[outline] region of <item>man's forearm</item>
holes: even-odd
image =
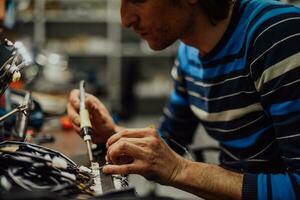
[[[181,169],[174,178],[171,184],[173,186],[202,197],[209,199],[241,199],[242,193],[243,174],[236,173],[222,168],[216,165],[202,163],[189,161],[186,161]]]

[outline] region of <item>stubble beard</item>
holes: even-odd
[[[166,26],[159,28],[155,30],[157,37],[152,38],[153,42],[149,41],[147,41],[149,46],[152,50],[157,51],[163,50],[169,47],[170,46],[179,39],[179,38],[175,36],[172,32],[171,28],[168,26]]]

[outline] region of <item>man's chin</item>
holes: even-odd
[[[173,43],[169,44],[165,44],[157,43],[152,43],[147,41],[148,46],[153,50],[156,51],[160,51],[165,49],[171,45]]]

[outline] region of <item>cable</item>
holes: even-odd
[[[70,197],[80,195],[94,196],[94,192],[89,188],[94,184],[92,175],[90,173],[80,170],[76,164],[65,156],[57,152],[44,147],[22,142],[2,142],[0,145],[0,196],[6,194],[15,189],[30,191],[38,190],[55,192],[62,196],[66,196]],[[7,180],[8,184],[5,185],[2,180]],[[10,189],[7,185],[11,185]]]

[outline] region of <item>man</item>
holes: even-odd
[[[182,41],[172,74],[175,84],[159,130],[153,128],[137,129],[127,129],[114,124],[108,112],[100,101],[93,96],[88,95],[86,103],[91,115],[95,131],[94,142],[105,143],[108,149],[107,158],[111,163],[103,168],[104,173],[139,174],[164,184],[179,188],[205,198],[216,199],[300,199],[300,105],[300,8],[273,1],[251,0],[169,0],[122,0],[121,11],[122,22],[125,27],[130,27],[148,42],[149,46],[155,50],[164,49],[178,39]],[[168,136],[176,140],[187,143],[191,142],[194,131],[200,122],[209,134],[219,142],[221,147],[220,166],[190,161],[181,157],[168,147],[158,135],[158,131],[162,137]],[[68,108],[69,115],[78,131],[79,124],[78,109],[78,91],[72,91]]]

